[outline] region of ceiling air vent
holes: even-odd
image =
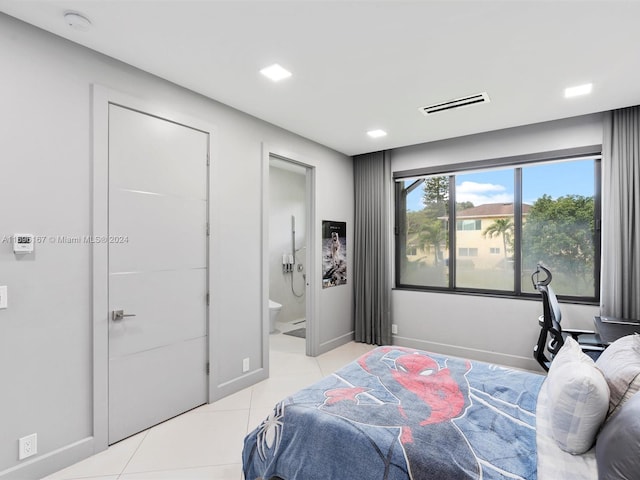
[[[487,92],[480,93],[435,104],[418,108],[426,116],[444,111],[478,104],[491,102]]]

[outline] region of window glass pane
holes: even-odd
[[[583,158],[533,164],[491,167],[450,174],[445,173],[402,180],[396,183],[397,214],[396,269],[398,286],[450,288],[477,291],[495,291],[507,294],[536,294],[531,282],[531,275],[540,261],[553,271],[553,287],[559,295],[597,300],[599,253],[596,248],[599,244],[599,232],[593,229],[600,214],[594,210],[599,204],[599,157]],[[449,219],[450,197],[455,199],[454,218]],[[520,284],[516,290],[514,271],[521,272]],[[519,232],[515,231],[516,216],[522,220]],[[514,216],[514,204],[522,205],[522,210]],[[448,190],[450,182],[455,192]],[[523,182],[514,187],[515,180]],[[523,195],[516,199],[515,192]]]
[[[438,176],[407,180],[401,183],[399,195],[400,207],[399,212],[400,216],[404,211],[405,217],[400,219],[399,243],[400,247],[400,284],[411,285],[445,287],[449,286],[448,249],[448,222],[447,213],[449,193],[449,176]]]
[[[457,230],[481,230],[481,222],[480,218],[475,220],[458,220],[457,223]]]
[[[573,296],[596,297],[594,273],[595,250],[594,233],[594,159],[589,159],[536,165],[523,168],[522,288],[526,292],[534,292],[530,276],[537,262],[542,262],[552,271],[553,277],[552,286],[557,294]]]
[[[504,169],[456,175],[456,244],[457,254],[455,287],[512,291],[514,287],[513,243],[514,233],[513,193],[514,177],[514,169]]]

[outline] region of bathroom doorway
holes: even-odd
[[[267,228],[266,256],[268,268],[268,328],[268,345],[270,351],[313,354],[313,335],[312,329],[313,319],[312,303],[310,298],[313,294],[312,281],[313,235],[311,231],[313,227],[311,206],[313,179],[313,168],[290,159],[269,153],[268,162],[268,174],[265,182],[268,207],[265,212]]]

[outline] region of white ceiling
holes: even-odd
[[[631,0],[497,1],[379,1],[299,0],[295,1],[145,0],[0,0],[0,11],[132,65],[344,153],[351,155],[640,104],[640,2]],[[418,107],[486,91],[492,102],[425,117]],[[259,69],[276,62],[290,70],[294,75],[276,85],[259,74]],[[68,10],[81,12],[93,22],[88,32],[70,29],[62,14]],[[589,82],[594,84],[592,95],[567,100],[563,96],[564,88]],[[370,139],[365,131],[379,128],[388,131],[386,138]]]

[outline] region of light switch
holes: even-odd
[[[0,286],[0,309],[6,309],[7,307],[7,286]]]

